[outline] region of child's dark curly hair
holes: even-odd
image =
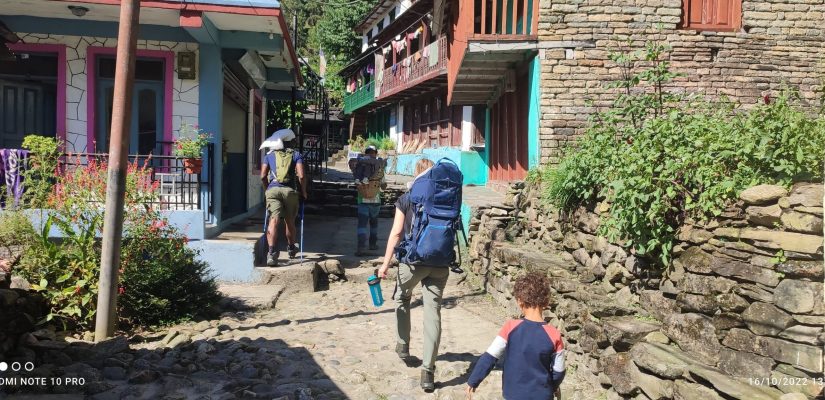
[[[546,308],[550,303],[550,283],[549,279],[546,275],[536,272],[530,272],[523,275],[516,280],[514,287],[514,295],[517,301],[521,302],[523,306],[530,308]]]

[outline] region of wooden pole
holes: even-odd
[[[124,211],[126,176],[128,165],[128,149],[131,126],[131,115],[135,70],[135,58],[139,20],[140,0],[122,0],[121,3],[112,112],[111,133],[109,151],[108,172],[104,221],[100,276],[95,329],[95,341],[100,342],[112,336],[115,331],[118,288],[118,273],[120,266],[120,256]]]

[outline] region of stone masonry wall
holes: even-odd
[[[540,134],[542,163],[557,163],[561,146],[581,133],[590,114],[611,104],[612,94],[604,85],[617,79],[620,70],[608,58],[609,51],[618,49],[619,43],[632,40],[632,48],[641,48],[648,39],[663,41],[673,47],[670,56],[672,70],[686,75],[675,80],[672,89],[678,92],[699,93],[712,97],[726,96],[747,106],[754,104],[765,95],[774,95],[785,85],[799,90],[804,100],[812,102],[819,97],[825,70],[825,3],[821,0],[742,0],[742,29],[738,32],[703,32],[678,28],[682,12],[682,0],[540,0],[539,38],[540,42],[569,41],[577,44],[570,48],[549,48],[541,52],[541,111]]]
[[[823,394],[823,344],[825,340],[825,310],[823,286],[822,184],[798,184],[789,191],[777,186],[759,186],[743,192],[741,200],[709,223],[689,222],[680,228],[673,266],[665,272],[597,234],[601,212],[609,207],[602,204],[564,216],[541,203],[535,186],[517,187],[510,191],[508,205],[477,210],[471,223],[470,280],[484,288],[492,297],[518,315],[512,292],[513,279],[524,270],[542,270],[551,277],[553,303],[546,317],[563,332],[571,366],[584,373],[592,386],[604,388],[609,398],[662,399],[812,399]]]

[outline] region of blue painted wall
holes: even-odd
[[[215,150],[213,157],[212,185],[213,189],[212,200],[213,210],[210,220],[211,224],[220,222],[222,205],[221,189],[223,165],[222,154],[222,133],[223,65],[221,57],[221,49],[216,45],[201,44],[199,58],[199,77],[200,81],[199,94],[199,127],[204,130],[213,134],[212,142]],[[202,192],[202,204],[208,204],[208,188],[204,188]],[[207,181],[210,177],[206,163],[202,173],[202,180]]]
[[[528,128],[528,165],[529,169],[536,168],[540,163],[541,156],[540,151],[539,135],[540,107],[540,81],[541,77],[540,68],[541,64],[538,57],[534,57],[530,63],[529,74],[528,78],[530,91],[529,99]]]
[[[421,159],[426,158],[434,162],[446,157],[454,161],[458,165],[464,176],[464,185],[485,185],[487,181],[487,165],[484,154],[476,151],[461,151],[460,149],[451,147],[443,147],[434,149],[424,149],[422,154],[404,154],[397,156],[394,169],[391,173],[410,176],[414,174],[416,163]]]
[[[212,274],[220,281],[227,281],[249,283],[260,282],[260,276],[255,270],[253,264],[253,243],[212,240],[206,240],[204,241],[191,241],[188,246],[200,252],[199,258],[209,264]]]
[[[200,240],[204,239],[204,225],[203,212],[199,210],[185,211],[161,211],[160,213],[163,217],[167,218],[167,222],[191,240]],[[54,210],[46,209],[26,209],[23,210],[37,233],[42,230],[49,215]],[[61,238],[65,236],[63,232],[54,224],[49,231],[49,237],[56,238]],[[79,229],[79,225],[74,225],[75,230]]]

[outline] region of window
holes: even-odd
[[[394,6],[390,11],[389,15],[389,19],[390,21],[394,21],[396,17],[396,9]]]
[[[741,27],[742,11],[742,0],[683,0],[683,6],[681,27],[688,29],[718,31],[736,31]]]

